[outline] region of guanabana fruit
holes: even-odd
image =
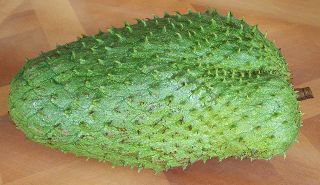
[[[215,11],[208,11],[204,13],[194,13],[170,15],[166,14],[162,18],[155,16],[154,19],[140,20],[134,25],[127,23],[121,28],[112,28],[107,32],[103,32],[90,36],[84,36],[76,41],[56,48],[28,61],[12,81],[10,88],[9,104],[10,114],[17,127],[22,130],[29,139],[62,151],[110,162],[115,165],[145,168],[161,171],[174,167],[185,167],[199,160],[205,161],[216,156],[221,160],[230,157],[258,159],[268,159],[279,154],[283,154],[296,139],[300,125],[301,116],[295,93],[290,82],[290,75],[284,58],[278,49],[258,30],[257,26],[250,26],[245,21],[234,18],[230,12],[227,16],[221,16]]]

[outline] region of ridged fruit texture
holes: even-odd
[[[285,61],[279,50],[254,26],[249,26],[245,21],[234,18],[230,12],[227,16],[222,16],[213,11],[202,13],[194,13],[170,15],[166,13],[164,17],[145,20],[138,20],[137,24],[131,25],[127,23],[121,28],[111,28],[107,33],[101,32],[92,36],[84,36],[76,41],[56,48],[28,61],[11,82],[9,102],[10,114],[17,127],[22,130],[29,139],[62,151],[110,162],[116,166],[127,166],[152,169],[156,171],[162,171],[174,167],[185,167],[196,161],[217,157],[221,160],[232,156],[241,158],[262,159],[270,159],[273,155],[283,154],[296,139],[300,126],[301,115],[295,93],[290,82],[290,75]]]

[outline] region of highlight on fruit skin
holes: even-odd
[[[18,129],[22,130],[27,138],[44,145],[81,156],[110,162],[115,166],[125,166],[152,169],[158,172],[175,167],[185,167],[199,160],[205,161],[212,158],[224,159],[229,157],[257,159],[270,159],[276,155],[283,155],[296,139],[301,125],[301,116],[296,94],[290,82],[290,74],[284,58],[276,46],[261,33],[257,26],[250,26],[245,21],[236,19],[230,12],[225,17],[214,11],[209,10],[204,13],[190,11],[188,14],[165,15],[161,18],[157,16],[152,19],[144,20],[138,19],[137,23],[130,25],[127,21],[122,28],[110,28],[107,33],[100,31],[97,35],[88,36],[84,35],[76,41],[44,53],[33,59],[29,59],[10,84],[9,112]]]

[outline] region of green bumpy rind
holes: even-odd
[[[299,130],[301,116],[295,93],[290,82],[290,75],[285,61],[279,50],[254,26],[250,26],[242,20],[238,20],[230,14],[222,16],[213,11],[202,13],[194,13],[170,15],[166,14],[163,18],[140,20],[134,25],[127,24],[122,28],[111,28],[107,33],[101,32],[92,36],[84,36],[76,41],[56,48],[28,61],[22,69],[11,82],[9,102],[10,115],[18,127],[32,140],[62,151],[110,162],[117,165],[151,169],[161,171],[174,167],[185,167],[198,160],[206,160],[217,156],[220,160],[233,156],[241,158],[262,159],[270,159],[273,155],[283,154],[296,139]]]

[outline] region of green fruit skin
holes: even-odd
[[[12,81],[10,85],[9,108],[11,116],[18,128],[22,130],[29,139],[53,148],[102,161],[109,161],[116,166],[127,166],[152,169],[158,172],[175,167],[185,167],[199,160],[205,161],[216,156],[221,160],[230,157],[258,159],[269,159],[276,155],[285,153],[288,148],[296,139],[300,126],[301,115],[295,93],[290,82],[290,76],[286,62],[278,49],[254,26],[250,26],[243,21],[235,18],[230,14],[222,16],[213,11],[202,13],[194,13],[171,15],[166,14],[163,18],[156,17],[151,20],[138,20],[138,24],[130,25],[127,22],[123,28],[111,28],[108,33],[102,32],[92,36],[84,36],[76,41],[56,48],[28,61]]]

